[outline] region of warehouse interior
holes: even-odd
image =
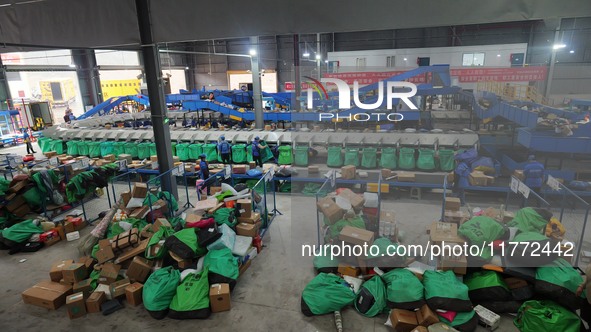
[[[31,0],[0,3],[0,177],[0,277],[5,281],[0,306],[0,325],[15,330],[49,329],[54,330],[207,328],[224,330],[357,331],[435,332],[440,331],[591,331],[591,227],[587,226],[591,202],[591,3],[579,0],[557,2],[526,0],[479,3],[463,0],[452,2],[379,0],[361,4],[352,1],[224,2],[210,6],[187,0]]]

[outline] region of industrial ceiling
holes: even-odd
[[[543,19],[549,22],[557,22],[559,18],[591,16],[591,0],[506,0],[484,1],[464,0],[373,0],[369,1],[319,0],[278,1],[274,0],[238,1],[150,0],[155,41],[159,43],[254,36],[306,33],[360,31],[458,25]],[[140,45],[135,2],[130,0],[0,0],[0,52],[14,51],[20,47],[99,48],[110,48],[119,47],[135,49]]]

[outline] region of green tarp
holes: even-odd
[[[125,154],[128,154],[132,156],[133,159],[138,158],[138,146],[136,143],[128,142],[126,144],[125,142],[124,148]]]
[[[515,215],[512,221],[508,223],[508,227],[517,227],[520,232],[535,232],[542,233],[545,229],[548,220],[545,219],[532,208],[528,207],[519,210]]]
[[[176,289],[176,293],[172,299],[169,308],[170,308],[169,317],[175,319],[204,319],[210,316],[211,313],[209,295],[208,270],[206,266],[200,274],[191,273],[184,278],[184,279]]]
[[[84,156],[89,156],[89,143],[91,142],[85,141],[80,141],[78,145],[78,151],[79,155]]]
[[[1,231],[2,236],[6,239],[18,243],[22,243],[26,242],[34,234],[39,234],[43,233],[43,229],[39,226],[34,224],[33,219],[29,219],[13,225],[12,226]]]
[[[116,157],[122,154],[125,154],[125,142],[114,142],[113,145],[113,153]]]
[[[180,161],[186,161],[190,160],[189,154],[189,148],[190,144],[186,143],[176,144],[176,154],[179,158]]]
[[[67,143],[66,141],[67,149],[67,154],[73,156],[77,156],[78,154],[78,141],[68,141]]]
[[[237,219],[235,215],[235,210],[232,208],[221,208],[217,210],[216,210],[213,215],[215,221],[218,225],[225,224],[232,228],[237,224]]]
[[[420,307],[424,304],[424,288],[422,283],[411,271],[402,268],[398,268],[385,273],[382,277],[386,284],[387,294],[387,300],[389,307],[402,309],[413,310]]]
[[[578,316],[574,313],[552,301],[546,300],[539,301],[533,300],[522,303],[517,316],[514,320],[514,325],[522,332],[579,332],[581,327],[581,322]]]
[[[154,142],[150,142],[148,145],[149,151],[149,156],[155,156],[157,155],[156,144]]]
[[[52,140],[51,144],[51,148],[50,151],[54,151],[58,154],[63,154],[64,152],[64,145],[62,140]]]
[[[454,170],[455,168],[454,151],[452,150],[444,149],[440,149],[439,151],[438,149],[439,159],[439,168],[441,171],[450,172]]]
[[[244,144],[236,144],[231,147],[232,155],[232,159],[233,163],[246,163],[247,161],[247,154],[246,145]]]
[[[294,162],[295,166],[308,166],[309,162],[309,157],[308,150],[309,150],[308,146],[296,146],[294,150]]]
[[[411,170],[415,168],[415,149],[411,148],[401,148],[400,150],[399,161],[399,168],[405,170]]]
[[[422,148],[424,149],[419,149],[418,154],[418,158],[416,164],[417,168],[421,170],[428,171],[433,171],[436,169],[435,162],[435,151],[432,149],[426,149]]]
[[[353,303],[356,296],[351,286],[341,278],[333,274],[320,273],[306,285],[303,291],[301,299],[301,310],[304,315],[309,316],[326,314],[341,310],[343,308]]]
[[[377,149],[375,148],[367,147],[362,149],[362,154],[361,167],[366,169],[370,169],[378,167],[377,166]]]
[[[136,156],[140,159],[149,159],[150,157],[150,143],[148,142],[144,142],[137,144],[137,149],[138,155]]]
[[[194,160],[198,160],[203,152],[203,148],[201,144],[190,144],[188,147],[188,155],[189,159]]]
[[[340,146],[329,146],[327,149],[328,153],[327,164],[328,167],[339,167],[343,166],[343,162],[342,149]]]
[[[89,157],[94,158],[99,158],[101,155],[101,147],[100,149],[101,142],[96,142],[92,141],[88,143]]]
[[[161,311],[166,311],[171,303],[176,294],[180,279],[180,274],[178,270],[174,269],[170,266],[162,268],[160,268],[150,275],[143,287],[142,295],[143,299],[143,305],[147,310],[156,312]]]
[[[358,312],[367,317],[373,317],[381,313],[386,309],[386,288],[382,279],[380,276],[374,276],[369,280],[362,284],[360,291],[357,295],[354,305]]]
[[[212,143],[208,143],[208,144],[202,144],[203,152],[206,156],[207,161],[211,163],[212,162],[217,162],[218,158],[217,145]]]
[[[114,148],[113,146],[114,142],[108,141],[106,142],[102,142],[100,146],[101,153],[101,157],[105,157],[106,155],[113,154]]]
[[[381,150],[380,167],[383,168],[394,170],[397,166],[396,149],[394,148],[384,148]]]
[[[352,165],[356,167],[360,166],[359,165],[359,149],[355,148],[346,148],[345,150],[344,165]]]
[[[45,137],[39,137],[37,141],[39,147],[43,153],[50,151],[51,151],[50,146],[51,138]]]
[[[278,157],[278,164],[281,165],[290,165],[292,162],[292,150],[291,146],[285,145],[278,147],[279,156]]]

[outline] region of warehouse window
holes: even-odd
[[[484,66],[484,63],[485,53],[479,52],[477,53],[464,53],[463,56],[462,62],[462,66]]]
[[[395,56],[387,56],[386,59],[386,67],[395,67]]]
[[[366,67],[366,58],[356,58],[356,68],[358,69],[362,69]]]

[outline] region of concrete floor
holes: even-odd
[[[263,240],[265,247],[239,281],[232,294],[232,311],[214,314],[209,319],[201,321],[179,321],[168,319],[158,321],[151,318],[142,306],[132,307],[125,304],[125,308],[107,317],[97,314],[91,314],[75,320],[68,319],[65,307],[52,311],[24,304],[19,293],[37,282],[46,279],[52,262],[59,260],[79,257],[77,249],[78,241],[60,243],[35,253],[19,253],[11,256],[5,251],[0,251],[0,279],[2,283],[0,302],[0,325],[9,330],[44,330],[51,331],[74,330],[82,331],[107,330],[152,330],[202,328],[215,328],[221,331],[239,330],[272,331],[335,331],[332,315],[307,318],[300,311],[300,297],[305,285],[315,276],[311,258],[301,257],[301,244],[315,244],[317,236],[315,198],[298,195],[280,194],[277,198],[277,207],[284,215],[277,216]],[[403,243],[424,243],[428,239],[425,230],[429,224],[439,219],[441,204],[441,194],[426,194],[421,201],[407,199],[408,193],[402,192],[399,199],[390,194],[384,197],[382,208],[395,211],[399,227],[405,234]],[[365,318],[350,307],[342,311],[344,331],[388,331],[392,330],[383,325],[387,318],[384,314],[374,318]],[[89,218],[95,218],[98,212],[108,209],[106,197],[93,200],[86,205]],[[507,315],[502,318],[501,327],[496,331],[517,331],[512,322],[513,317]],[[482,202],[499,204],[505,199],[491,198],[472,198],[467,199],[475,203]],[[82,235],[89,234],[91,226],[83,230]],[[191,190],[190,201],[196,201],[195,196]],[[124,186],[119,184],[118,190],[123,190]],[[18,262],[22,259],[27,259],[22,263]],[[184,204],[184,197],[179,202]],[[486,331],[480,327],[478,331]]]

